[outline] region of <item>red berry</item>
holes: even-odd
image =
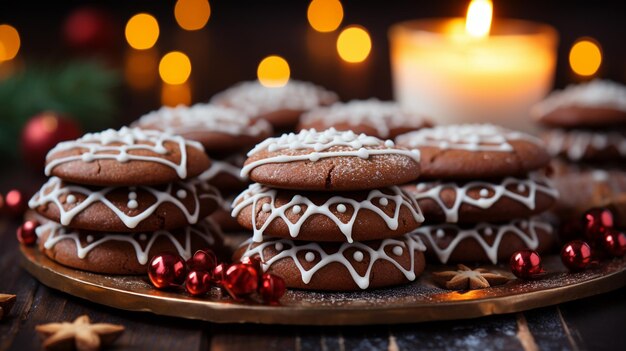
[[[582,270],[588,267],[592,260],[592,251],[590,246],[585,242],[581,240],[575,240],[564,245],[561,251],[561,259],[564,265],[570,270],[575,271]]]
[[[223,282],[223,286],[234,299],[238,299],[248,295],[256,291],[258,286],[259,279],[257,271],[249,265],[239,263],[231,265],[226,271]]]
[[[265,303],[274,304],[279,302],[280,298],[286,293],[286,288],[285,281],[280,277],[272,274],[264,273],[261,279],[261,283],[259,287],[259,294]]]
[[[206,250],[200,250],[196,251],[194,255],[187,261],[188,266],[190,270],[203,270],[208,272],[212,272],[217,265],[217,258],[214,252],[208,249]]]
[[[606,231],[603,236],[602,245],[605,251],[612,256],[616,257],[620,257],[626,254],[626,233],[611,228]]]
[[[222,285],[223,281],[224,281],[225,273],[228,267],[228,265],[224,263],[220,263],[213,269],[212,274],[212,280],[214,284],[218,285]]]
[[[249,265],[250,266],[256,270],[259,277],[260,278],[262,274],[263,273],[261,264],[262,264],[261,260],[258,256],[250,257],[249,256],[241,258],[240,262],[243,264]]]
[[[25,211],[27,206],[27,202],[26,198],[20,190],[14,189],[8,192],[5,196],[4,211],[13,217],[19,217],[23,215]]]
[[[204,271],[190,271],[185,282],[186,291],[193,296],[198,296],[203,295],[210,291],[211,285],[211,276],[208,272]]]
[[[148,268],[148,274],[151,282],[156,288],[163,289],[172,287],[181,286],[185,281],[187,271],[185,262],[179,255],[167,252],[163,252],[153,257],[150,261]]]
[[[17,238],[20,243],[24,245],[34,245],[37,240],[36,228],[39,226],[39,222],[28,220],[23,223],[17,230]]]
[[[541,276],[544,272],[542,265],[541,258],[538,253],[532,250],[521,250],[514,253],[513,254],[510,259],[510,267],[514,275],[522,279],[535,279]]]
[[[583,217],[583,227],[585,236],[592,245],[599,243],[603,236],[605,229],[614,227],[614,218],[613,214],[609,209],[603,208],[593,208],[587,211],[586,211]]]

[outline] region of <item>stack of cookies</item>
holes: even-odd
[[[413,231],[425,241],[430,257],[439,262],[496,262],[509,259],[512,253],[520,249],[547,250],[553,242],[552,225],[534,216],[549,209],[556,200],[558,192],[552,187],[547,179],[535,172],[545,167],[551,160],[540,140],[532,136],[491,125],[453,125],[424,129],[399,136],[396,140],[398,145],[420,150],[422,157],[422,170],[419,182],[405,185],[403,189],[412,194],[422,210],[428,224]]]
[[[29,206],[39,214],[43,223],[37,229],[40,250],[54,261],[71,267],[98,273],[119,274],[145,274],[149,258],[161,251],[175,251],[187,260],[196,250],[204,248],[220,248],[221,238],[213,225],[204,218],[218,207],[220,199],[217,191],[206,182],[196,178],[209,167],[210,161],[204,152],[202,145],[171,134],[125,127],[119,130],[107,130],[100,133],[87,134],[77,140],[60,143],[49,152],[46,161],[45,174],[52,177],[29,202]]]
[[[534,119],[549,129],[543,134],[549,153],[558,158],[553,162],[555,186],[560,190],[562,195],[554,211],[563,219],[579,218],[582,213],[591,207],[608,206],[623,214],[620,218],[626,218],[626,167],[622,164],[626,159],[626,86],[610,81],[595,80],[590,82],[569,86],[561,91],[556,91],[534,107],[531,113]]]
[[[332,128],[321,132],[311,129],[267,139],[249,152],[242,172],[256,182],[235,199],[233,214],[241,225],[253,231],[253,236],[242,245],[235,254],[236,260],[248,257],[257,257],[261,260],[263,269],[283,277],[288,287],[315,290],[355,290],[395,285],[414,280],[424,269],[423,243],[417,237],[406,234],[419,226],[424,219],[416,201],[397,186],[416,179],[419,175],[419,151],[396,148],[393,142],[347,131],[342,133]]]
[[[247,178],[241,176],[241,167],[245,159],[245,152],[261,141],[272,135],[274,130],[266,120],[252,118],[238,110],[220,106],[200,103],[192,106],[164,107],[141,117],[132,125],[143,129],[158,130],[178,135],[190,140],[194,140],[202,144],[212,161],[210,168],[198,177],[216,187],[224,200],[219,209],[212,214],[211,218],[226,232],[240,231],[242,229],[230,215],[230,205],[235,196],[248,186]]]

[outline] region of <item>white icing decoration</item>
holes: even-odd
[[[181,199],[185,199],[187,197],[187,193],[184,189],[180,189],[176,192],[176,196]]]
[[[363,134],[356,134],[351,131],[340,132],[331,128],[324,131],[319,132],[314,129],[303,130],[296,134],[292,133],[284,134],[279,137],[267,139],[248,152],[248,157],[265,150],[272,152],[284,150],[314,150],[307,154],[289,155],[279,155],[254,161],[244,166],[241,171],[241,176],[246,176],[253,168],[270,163],[279,163],[299,161],[316,161],[323,158],[336,157],[358,157],[367,160],[370,156],[383,155],[401,155],[409,157],[418,163],[420,159],[419,150],[411,150],[399,149],[387,146],[383,140]],[[341,147],[341,150],[330,151],[334,147]]]
[[[232,164],[231,158],[224,160],[218,160],[212,159],[210,167],[204,172],[198,176],[199,179],[207,181],[210,181],[218,175],[224,173],[237,179],[244,183],[248,178],[245,176],[241,175],[241,167]],[[238,157],[240,155],[235,155]]]
[[[242,257],[259,256],[262,263],[262,269],[266,272],[274,263],[286,258],[291,258],[298,269],[304,284],[308,284],[316,273],[321,269],[333,263],[339,263],[345,267],[356,284],[362,289],[369,288],[371,271],[375,263],[379,260],[389,262],[405,275],[407,280],[412,281],[416,279],[415,268],[415,251],[425,251],[426,247],[418,236],[406,234],[397,238],[380,240],[375,249],[361,242],[349,243],[341,243],[338,247],[337,251],[329,254],[317,243],[311,242],[300,242],[284,239],[270,239],[253,247],[254,243],[251,238],[242,244],[246,249]],[[344,254],[346,250],[357,250],[369,258],[368,266],[363,275],[356,271],[353,264]],[[410,267],[406,269],[400,263],[401,259],[397,256],[390,256],[385,249],[391,246],[405,248],[409,254]],[[320,259],[307,271],[303,266],[298,257],[298,252],[306,252],[304,260],[308,261],[307,257],[309,253]],[[265,249],[277,243],[282,243],[287,248],[278,252],[274,257],[266,258]]]
[[[425,125],[425,121],[419,116],[403,108],[395,102],[387,101],[381,101],[377,99],[371,99],[367,100],[353,100],[346,103],[336,103],[328,107],[316,109],[304,114],[301,118],[301,124],[306,125],[317,124],[321,123],[326,128],[335,126],[339,124],[347,124],[351,126],[355,126],[364,125],[369,127],[375,129],[378,137],[386,138],[390,137],[390,130],[396,128],[410,128],[417,129]],[[385,146],[392,147],[395,145],[386,143]]]
[[[262,226],[258,227],[256,223],[256,216],[252,215],[253,240],[257,242],[262,241],[264,230],[276,219],[281,219],[286,223],[291,237],[296,238],[304,222],[313,215],[324,215],[334,222],[345,236],[348,242],[353,242],[352,231],[358,215],[361,210],[368,210],[377,215],[384,220],[390,230],[397,230],[400,219],[400,211],[403,206],[408,209],[416,222],[423,222],[424,218],[415,199],[396,186],[384,189],[391,194],[384,193],[380,190],[371,190],[365,200],[359,201],[337,195],[331,197],[322,204],[317,205],[305,196],[296,195],[288,202],[280,206],[276,206],[276,198],[278,190],[266,187],[255,182],[232,202],[234,207],[231,216],[236,217],[242,209],[248,206],[252,206],[251,214],[257,213],[260,200],[270,200],[261,205],[263,211],[267,207],[271,213],[266,219]],[[349,221],[344,223],[330,210],[332,206],[338,204],[337,209],[339,213],[339,206],[345,203],[350,205],[354,209]],[[394,216],[389,216],[378,206],[373,201],[378,198],[385,198],[394,204]],[[286,211],[296,205],[307,207],[294,224],[287,216]]]
[[[260,119],[253,119],[249,116],[236,109],[204,103],[199,103],[188,107],[183,105],[172,107],[161,107],[159,110],[153,111],[139,118],[133,125],[134,126],[146,129],[155,129],[162,130],[169,133],[183,135],[187,133],[206,132],[212,132],[237,136],[243,135],[248,136],[256,136],[272,134],[272,127],[267,121]]]
[[[387,198],[380,198],[379,200],[379,204],[382,206],[387,206],[389,202]]]
[[[94,237],[91,235],[87,235],[86,237],[86,241],[89,243],[93,242],[94,241]]]
[[[266,203],[262,205],[262,211],[265,212],[271,212],[272,210],[272,208],[270,204],[268,203]]]
[[[282,251],[284,246],[283,243],[279,242],[278,241],[275,245],[275,249],[278,251]]]
[[[392,253],[397,256],[401,256],[403,253],[403,248],[400,246],[396,246],[392,249]]]
[[[142,234],[139,235],[139,239],[142,241],[148,240],[146,239],[148,238],[147,235],[142,233]]]
[[[549,153],[553,156],[563,155],[570,160],[575,161],[580,161],[585,155],[588,150],[593,149],[599,152],[612,148],[616,150],[621,157],[626,158],[626,134],[615,131],[605,131],[595,132],[591,130],[566,130],[554,129],[548,133],[546,139],[546,146]]]
[[[45,249],[51,249],[59,242],[65,240],[73,240],[75,244],[77,257],[83,259],[95,248],[103,244],[111,241],[116,242],[125,242],[133,246],[136,254],[136,259],[140,264],[145,265],[149,259],[149,253],[156,240],[163,237],[169,240],[178,254],[186,260],[192,256],[191,237],[196,236],[201,238],[209,245],[214,245],[217,237],[221,234],[219,227],[209,220],[204,220],[193,226],[187,226],[179,231],[185,234],[183,238],[180,242],[170,231],[162,230],[158,230],[150,234],[150,238],[148,242],[144,244],[140,244],[136,237],[143,241],[140,235],[118,234],[113,233],[100,236],[98,240],[90,242],[86,245],[81,244],[80,234],[74,230],[54,222],[49,221],[39,226],[35,231],[39,237],[45,232],[51,231],[44,244]]]
[[[537,230],[542,230],[552,235],[553,230],[551,225],[535,217],[529,219],[515,220],[505,224],[500,224],[478,223],[474,227],[466,229],[462,229],[453,224],[443,224],[423,226],[413,231],[410,235],[417,235],[423,238],[425,241],[430,243],[429,250],[433,250],[441,263],[447,263],[450,256],[460,243],[465,240],[475,240],[484,251],[486,255],[492,263],[497,264],[497,256],[501,240],[505,234],[509,235],[512,234],[518,236],[529,249],[536,249],[539,244]],[[444,229],[451,233],[452,240],[443,248],[437,245],[435,236],[440,239],[442,238],[435,234]],[[492,244],[487,243],[483,235],[491,236],[495,233],[495,237]],[[491,235],[487,235],[487,227],[494,231]]]
[[[72,204],[76,203],[77,200],[75,196],[70,194],[66,198],[66,203],[68,204]]]
[[[508,141],[523,140],[539,145],[543,145],[542,141],[535,137],[525,133],[509,130],[495,125],[487,124],[462,124],[456,125],[439,126],[432,128],[427,128],[401,135],[396,138],[396,142],[401,145],[414,148],[425,147],[434,147],[446,150],[451,149],[478,152],[488,151],[491,152],[513,152],[513,147]]]
[[[557,90],[553,92],[545,99],[532,107],[532,113],[536,118],[540,118],[545,115],[550,113],[559,108],[572,106],[587,107],[612,108],[617,110],[626,111],[626,86],[612,81],[596,79],[590,82],[567,86],[564,90]]]
[[[439,238],[443,238],[445,235],[445,231],[442,229],[437,229],[436,232],[436,237]]]
[[[451,182],[444,183],[436,182],[426,182],[420,183],[415,187],[416,191],[409,191],[418,202],[427,199],[434,201],[445,214],[447,223],[456,223],[459,218],[459,212],[462,205],[466,204],[484,209],[490,208],[503,198],[508,198],[517,202],[532,210],[536,207],[536,193],[540,192],[552,198],[558,198],[558,191],[552,185],[548,178],[533,173],[526,179],[522,179],[511,177],[504,178],[500,183],[495,183],[484,181],[475,181],[469,182],[461,186],[457,183]],[[441,198],[441,193],[445,190],[451,190],[455,192],[454,199],[454,204],[448,208]],[[469,190],[481,187],[480,194],[481,198],[475,199],[468,195]],[[490,189],[493,194],[491,197],[487,197]],[[524,191],[520,191],[520,186],[524,186]],[[486,189],[487,195],[482,191]],[[527,190],[528,194],[522,194]],[[510,187],[518,191],[511,190]]]
[[[292,213],[297,214],[298,214],[302,211],[302,207],[298,205],[296,205],[292,207]]]
[[[115,160],[119,162],[140,161],[157,163],[165,165],[175,170],[178,176],[182,179],[187,178],[187,146],[193,147],[199,150],[205,151],[201,144],[167,133],[145,130],[134,128],[123,127],[119,130],[109,129],[99,133],[89,133],[76,140],[63,142],[56,145],[47,155],[47,164],[45,168],[45,174],[49,176],[54,168],[60,164],[80,160],[84,162],[92,162],[98,160]],[[158,154],[167,154],[167,149],[163,146],[166,142],[177,144],[180,152],[181,158],[178,164],[164,158],[155,156],[130,154],[129,151],[145,150]],[[82,155],[71,155],[54,159],[56,153],[74,149],[83,151]],[[110,145],[117,142],[122,145]]]
[[[313,262],[315,259],[315,254],[312,252],[307,252],[305,255],[305,260],[308,262]]]
[[[347,211],[347,207],[343,204],[338,204],[336,210],[337,208],[337,212],[341,213],[345,213]]]
[[[484,197],[488,197],[489,193],[489,190],[485,188],[484,188],[479,191],[479,196]]]
[[[200,199],[212,199],[219,203],[221,199],[218,190],[197,178],[168,184],[162,190],[147,186],[133,187],[141,189],[151,194],[156,199],[140,213],[133,215],[127,214],[125,210],[119,208],[107,198],[108,194],[125,187],[107,187],[96,190],[78,185],[65,183],[57,177],[51,177],[31,199],[28,204],[30,208],[35,209],[40,206],[52,204],[58,206],[60,222],[64,225],[69,225],[74,217],[95,203],[102,203],[112,211],[127,228],[134,228],[140,223],[154,213],[162,203],[169,203],[175,206],[185,215],[188,222],[192,224],[199,221]],[[193,197],[193,213],[174,195],[175,187],[184,189]],[[62,204],[61,199],[64,195],[73,193],[85,196],[81,203],[66,209]],[[131,209],[137,208],[138,204],[136,200],[137,194],[133,191],[129,191],[127,207]]]
[[[364,258],[364,256],[363,252],[359,251],[355,251],[353,255],[353,259],[357,262],[362,262]]]

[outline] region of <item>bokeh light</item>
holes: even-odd
[[[164,83],[162,87],[161,94],[161,104],[165,106],[170,106],[172,107],[180,105],[184,105],[189,106],[192,100],[191,88],[189,83],[178,84],[174,85]]]
[[[184,53],[177,51],[172,51],[163,56],[159,64],[159,73],[162,80],[166,83],[173,85],[182,84],[187,81],[191,73],[191,63],[188,57]]]
[[[490,31],[493,13],[493,3],[489,0],[472,0],[468,7],[465,27],[466,31],[470,36],[478,38],[488,36]]]
[[[2,24],[0,27],[0,61],[7,61],[12,59],[16,56],[19,51],[20,45],[20,37],[18,32],[13,26],[6,24]]]
[[[138,90],[144,90],[156,85],[158,78],[158,69],[159,59],[156,50],[154,49],[140,51],[129,49],[126,55],[125,62],[124,72],[127,83],[132,88]]]
[[[307,12],[308,21],[312,28],[319,32],[331,32],[337,29],[343,20],[343,8],[341,2],[338,0],[313,0],[309,5]]]
[[[290,76],[290,70],[289,65],[285,59],[279,56],[274,55],[264,58],[259,64],[257,70],[257,76],[259,81],[263,86],[270,87],[281,87],[287,84]]]
[[[174,11],[176,21],[181,28],[191,31],[202,29],[208,21],[211,13],[211,8],[208,0],[177,0]]]
[[[595,74],[601,66],[602,60],[602,54],[600,46],[596,41],[591,38],[580,38],[572,47],[569,54],[569,60],[570,66],[575,73],[582,76],[591,76]]]
[[[159,36],[159,26],[157,20],[152,15],[145,13],[141,13],[135,15],[129,19],[126,25],[125,32],[126,39],[128,43],[132,48],[140,50],[148,49],[154,46]]]
[[[344,60],[351,63],[356,63],[364,61],[368,56],[371,50],[372,45],[369,33],[363,28],[359,26],[349,26],[341,32],[337,40],[337,50],[340,57]]]

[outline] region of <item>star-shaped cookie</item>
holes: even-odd
[[[0,320],[1,320],[7,315],[8,315],[11,309],[15,302],[16,297],[15,295],[5,294],[0,294]]]
[[[462,264],[458,264],[458,270],[454,271],[432,272],[432,278],[436,283],[444,288],[452,290],[468,290],[481,289],[506,283],[510,279],[507,277],[498,273],[491,272],[484,268],[478,268],[473,270]]]
[[[124,326],[103,323],[91,324],[89,317],[84,315],[79,317],[71,323],[67,322],[46,324],[37,326],[36,331],[46,338],[43,342],[43,347],[47,350],[68,350],[89,351],[94,351],[111,344],[121,335],[124,330]]]

